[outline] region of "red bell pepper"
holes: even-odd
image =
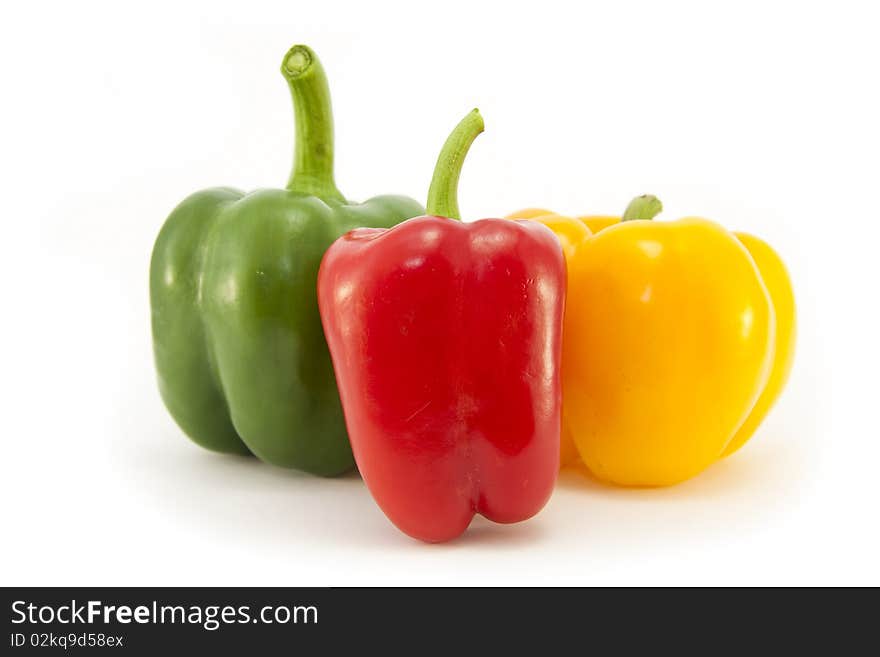
[[[410,536],[429,542],[447,541],[463,533],[477,512],[498,523],[525,521],[543,508],[554,486],[559,463],[561,331],[566,279],[562,249],[551,231],[541,224],[490,218],[470,223],[458,222],[457,185],[464,155],[484,126],[476,109],[455,128],[440,154],[429,194],[428,216],[413,218],[391,229],[356,229],[338,239],[325,254],[319,273],[318,290],[320,311],[337,378],[348,431],[357,465],[372,495],[391,521]]]

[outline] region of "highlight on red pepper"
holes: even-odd
[[[364,228],[351,231],[333,243],[323,258],[318,277],[319,308],[336,375],[355,460],[369,490],[389,519],[406,534],[431,543],[459,537],[477,513],[495,522],[512,523],[532,518],[549,500],[558,472],[561,401],[560,360],[566,273],[561,246],[550,230],[539,223],[488,219],[462,224],[457,204],[457,187],[464,156],[484,125],[476,109],[461,120],[444,145],[437,162],[428,197],[428,215],[411,219],[391,229]]]

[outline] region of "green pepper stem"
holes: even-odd
[[[621,221],[640,220],[651,220],[662,211],[663,207],[661,202],[656,196],[650,195],[643,195],[635,198],[630,202],[623,215]]]
[[[305,45],[295,45],[286,54],[282,62],[281,71],[288,83],[293,103],[295,123],[295,143],[293,167],[287,186],[289,190],[326,199],[345,200],[335,185],[333,171],[334,144],[333,139],[333,120],[329,89],[324,69],[313,50]]]
[[[478,109],[474,109],[465,116],[454,129],[447,139],[438,157],[429,190],[426,209],[429,215],[441,216],[453,219],[460,219],[457,195],[459,179],[465,157],[473,141],[484,129],[484,123]]]

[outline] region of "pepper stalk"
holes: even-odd
[[[620,221],[643,220],[651,220],[662,211],[663,207],[661,202],[656,196],[650,195],[642,195],[633,199],[627,207]]]
[[[463,118],[448,137],[438,157],[429,189],[426,208],[429,215],[441,216],[461,220],[457,197],[458,185],[464,160],[472,143],[484,129],[484,123],[478,109],[475,108]]]
[[[285,54],[281,67],[281,71],[288,83],[293,103],[295,124],[295,142],[293,166],[287,185],[288,190],[329,200],[346,201],[334,182],[334,144],[333,119],[329,88],[325,72],[314,51],[306,45],[295,45]]]

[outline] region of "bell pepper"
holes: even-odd
[[[795,340],[795,305],[791,282],[783,262],[770,246],[752,235],[730,232],[710,220],[690,218],[669,222],[650,221],[663,207],[654,196],[635,198],[622,217],[590,216],[571,218],[540,209],[523,210],[508,217],[538,221],[550,227],[561,241],[568,265],[568,294],[563,351],[563,398],[562,464],[582,461],[599,479],[626,486],[661,486],[684,481],[740,448],[752,435],[782,391],[792,366]]]
[[[327,79],[316,54],[306,46],[293,46],[284,57],[281,70],[290,88],[295,115],[296,141],[292,171],[286,189],[265,189],[247,193],[224,187],[195,192],[175,208],[162,227],[152,253],[150,284],[154,354],[161,396],[174,419],[193,441],[214,451],[255,455],[265,462],[321,475],[333,475],[352,469],[353,462],[331,364],[319,318],[315,288],[318,268],[325,249],[340,235],[357,226],[390,226],[424,211],[417,201],[398,196],[379,196],[360,204],[348,202],[335,186],[333,172],[333,124]]]
[[[561,249],[552,232],[537,223],[490,219],[460,223],[456,193],[463,157],[484,126],[476,109],[456,127],[440,153],[428,197],[428,215],[411,219],[391,229],[359,229],[344,235],[326,251],[318,277],[319,307],[336,373],[355,460],[370,492],[391,521],[406,534],[429,543],[450,540],[465,531],[476,512],[495,522],[510,523],[525,520],[541,510],[552,492],[558,469],[561,398],[560,379],[561,335],[566,271]]]

